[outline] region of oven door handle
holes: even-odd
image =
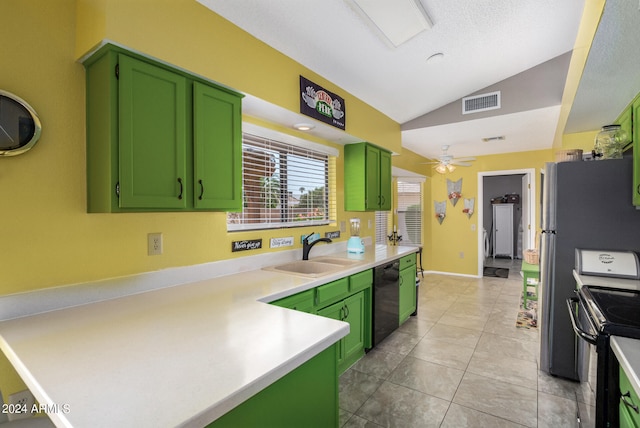
[[[590,334],[585,331],[578,325],[578,321],[576,318],[576,313],[574,310],[574,305],[579,303],[579,298],[575,297],[566,300],[570,317],[574,332],[580,337],[586,341],[591,344],[596,345],[597,341],[597,335]]]

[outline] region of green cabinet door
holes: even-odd
[[[182,76],[169,71],[124,55],[119,55],[119,206],[125,208],[185,208],[189,189],[186,182],[186,147],[187,117],[186,106],[187,80]]]
[[[360,358],[364,354],[365,342],[365,293],[361,291],[349,297],[344,300],[345,316],[344,320],[350,324],[350,333],[343,338],[344,344],[344,370]]]
[[[414,265],[407,268],[400,270],[399,281],[400,281],[399,290],[399,322],[401,323],[405,322],[416,309],[416,291],[415,287],[416,267]]]
[[[632,132],[633,162],[633,185],[632,202],[634,206],[640,206],[640,99],[637,99],[632,105],[631,115],[632,117]]]
[[[347,322],[350,324],[350,331],[348,335],[341,339],[338,343],[338,364],[339,374],[343,373],[346,369],[364,355],[365,341],[365,291],[360,291],[345,299],[317,311],[317,315]]]
[[[380,186],[380,150],[375,147],[367,145],[366,148],[366,153],[365,160],[366,158],[365,177],[366,183],[365,210],[377,210],[381,203]]]
[[[391,210],[392,192],[392,170],[391,153],[381,150],[380,153],[380,159],[379,174],[380,178],[379,189],[381,199],[380,201],[380,205],[376,210],[386,211]]]
[[[627,374],[621,366],[619,368],[619,390],[620,396],[619,406],[620,428],[627,428],[625,427],[635,428],[640,427],[640,414],[637,410],[640,405],[640,399],[630,382]],[[615,409],[611,409],[611,411],[615,411]]]
[[[241,176],[242,161],[241,124],[241,111],[240,98],[212,87],[194,81],[194,187],[193,192],[196,209],[208,209],[238,211],[242,210],[242,187]]]
[[[345,321],[344,301],[339,302],[317,311],[317,315],[336,320]],[[343,362],[345,353],[344,348],[345,338],[343,338],[336,343],[338,360],[338,367],[342,367],[341,366]],[[349,334],[352,334],[351,330]]]

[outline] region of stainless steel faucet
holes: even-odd
[[[308,260],[310,249],[316,244],[320,242],[324,242],[331,243],[332,241],[331,239],[327,238],[320,238],[309,243],[309,238],[311,238],[314,234],[314,232],[313,232],[309,234],[303,239],[303,255],[302,260]]]

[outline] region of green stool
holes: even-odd
[[[521,271],[522,269],[523,281],[523,306],[526,310],[527,304],[527,300],[537,301],[538,299],[539,268],[539,265],[530,264],[523,261]],[[529,285],[535,287],[535,296],[528,297],[528,289]]]

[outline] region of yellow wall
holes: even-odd
[[[600,130],[594,130],[594,131],[575,133],[568,134],[564,134],[562,138],[562,150],[577,149],[582,149],[584,154],[591,152],[594,147],[595,138]]]
[[[86,214],[85,136],[85,87],[84,69],[78,58],[105,38],[294,111],[299,108],[298,79],[301,74],[344,96],[347,107],[347,132],[393,150],[399,150],[400,138],[399,125],[354,97],[222,19],[196,2],[135,0],[127,1],[58,0],[52,3],[35,0],[8,0],[0,3],[0,16],[5,17],[0,33],[6,41],[20,35],[18,43],[1,43],[0,55],[4,59],[0,74],[1,87],[22,97],[36,109],[43,123],[42,137],[34,149],[24,155],[1,159],[0,177],[3,206],[0,216],[4,226],[1,231],[3,274],[0,278],[0,295],[9,293],[206,262],[245,255],[231,252],[231,241],[262,237],[265,243],[273,236],[298,236],[311,230],[297,229],[284,231],[227,233],[225,213]],[[163,232],[165,254],[151,257],[146,255],[146,235],[151,232]],[[337,186],[342,189],[342,147],[333,145],[339,149]],[[338,220],[346,220],[341,191],[337,198]],[[320,233],[337,228],[333,225],[313,230]],[[373,229],[363,228],[363,235],[373,235]]]
[[[536,170],[535,182],[540,184],[540,171],[545,162],[554,160],[553,150],[535,151],[477,157],[472,166],[468,167],[458,167],[454,172],[443,175],[435,173],[429,181],[431,187],[430,192],[431,199],[425,201],[425,209],[428,213],[428,227],[431,233],[427,240],[427,245],[424,250],[425,270],[471,275],[478,275],[478,230],[483,228],[479,225],[477,212],[481,203],[478,199],[478,172],[484,172],[527,169],[532,168]],[[475,207],[476,213],[469,218],[462,211],[464,207],[463,200],[459,200],[454,207],[448,199],[447,184],[446,180],[458,181],[462,177],[462,198],[475,198]],[[441,225],[435,217],[434,201],[447,201],[446,216]],[[539,186],[536,186],[535,202],[539,201]],[[459,257],[462,252],[464,257]],[[471,229],[474,224],[475,230]],[[536,214],[540,211],[536,209]]]

